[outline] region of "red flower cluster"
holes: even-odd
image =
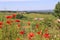
[[[0,28],[2,28],[2,25],[0,25]]]
[[[45,29],[44,33],[42,33],[42,30],[37,32],[38,36],[39,35],[43,34],[41,35],[46,38],[50,38],[50,34],[46,32],[48,32],[48,29]],[[32,32],[29,32],[31,33],[27,33],[29,34],[27,35],[29,39],[31,39],[36,35]],[[15,19],[16,16],[16,14],[12,14],[12,16],[10,15],[11,16],[6,16],[7,19],[11,19],[13,16]],[[20,27],[22,25],[19,24],[20,20],[18,19],[17,19],[13,22],[17,22],[18,23],[17,26]],[[11,20],[7,20],[6,23],[10,25],[12,24],[12,21]],[[24,32],[23,30],[19,32],[20,35],[24,35],[25,34],[25,30]],[[0,22],[0,28],[2,28],[3,22]],[[28,23],[27,21],[27,25],[30,26],[31,24],[30,20]],[[38,23],[35,25],[37,29],[38,27],[39,29],[39,24]],[[18,40],[20,40],[20,38],[15,39]]]
[[[38,31],[37,33],[39,36],[42,32],[43,31]]]
[[[32,32],[28,34],[28,38],[31,39],[33,36],[34,38],[34,33]]]
[[[12,14],[13,18],[17,17],[16,16],[16,14]]]
[[[20,31],[20,34],[23,35],[24,33],[24,31]]]
[[[50,34],[46,33],[42,35],[46,38],[50,38]]]
[[[15,22],[20,22],[20,20],[16,19]]]
[[[10,15],[5,17],[8,19],[11,19],[12,17],[12,15]]]
[[[0,28],[2,28],[3,22],[0,21]]]
[[[0,21],[0,25],[3,25],[3,22]]]
[[[12,21],[11,20],[7,20],[6,23],[10,25],[11,25]]]

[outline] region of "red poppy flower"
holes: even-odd
[[[20,34],[23,35],[24,33],[24,31],[20,31]]]
[[[20,38],[15,39],[18,40],[20,40]]]
[[[0,25],[0,30],[2,27],[2,25]]]
[[[12,14],[12,15],[15,19],[16,15],[16,14]]]
[[[39,26],[39,24],[36,24],[36,28],[40,27]]]
[[[36,33],[40,35],[42,32],[43,31],[39,31]]]
[[[46,38],[50,38],[50,34],[46,33],[42,35]]]
[[[10,16],[6,16],[7,20],[8,19],[12,18],[11,14]]]
[[[11,25],[11,21],[9,20],[7,20],[6,23],[10,25]]]
[[[15,22],[20,22],[20,20],[16,19]]]
[[[3,25],[3,22],[0,21],[0,25]]]
[[[28,34],[29,39],[30,38],[34,37],[34,33],[32,32]]]
[[[20,27],[20,24],[18,24],[18,27]]]
[[[30,26],[30,22],[28,22],[29,27]]]

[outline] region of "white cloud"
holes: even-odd
[[[38,0],[0,0],[0,2],[9,1],[40,1]]]

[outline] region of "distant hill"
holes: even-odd
[[[28,10],[30,11],[17,11],[20,12],[24,12],[35,13],[48,13],[48,12],[52,13],[54,11],[52,10],[30,10],[32,11]],[[6,11],[2,10],[4,11],[0,10],[0,12],[18,12],[16,11],[6,10],[8,11],[4,10]]]
[[[26,11],[29,12],[53,12],[53,10],[34,10],[32,11]]]

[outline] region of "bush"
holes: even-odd
[[[54,14],[52,14],[56,17],[60,19],[60,2],[58,2],[55,7],[54,12]]]
[[[22,14],[17,14],[16,17],[18,19],[27,18]]]

